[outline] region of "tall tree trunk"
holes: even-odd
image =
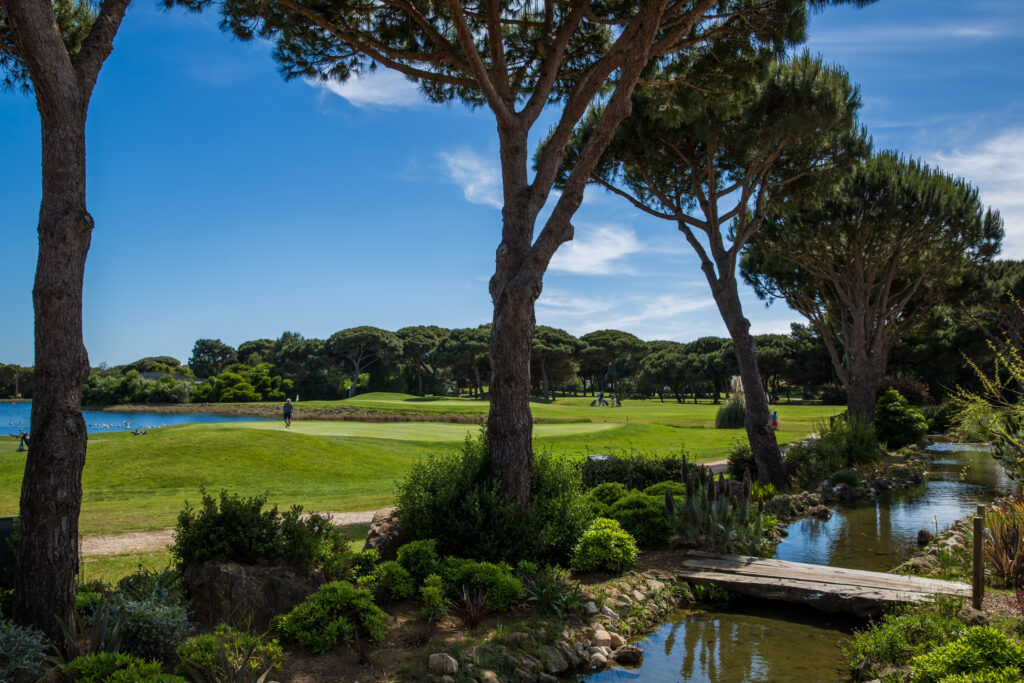
[[[878,368],[870,366],[864,368],[856,367],[849,369],[849,383],[846,387],[848,413],[869,422],[874,422],[877,390],[884,375],[884,370],[879,372]]]
[[[758,471],[758,478],[763,483],[771,483],[780,489],[788,487],[788,480],[774,431],[770,426],[770,411],[756,362],[756,346],[754,338],[749,332],[750,324],[743,314],[734,276],[730,277],[724,283],[710,282],[715,300],[732,339],[744,391],[746,414],[744,424]]]
[[[21,488],[19,537],[13,611],[16,622],[40,629],[57,643],[61,632],[55,617],[69,624],[74,609],[78,545],[78,523],[82,495],[81,476],[85,461],[87,441],[86,425],[80,410],[81,393],[90,368],[82,334],[82,292],[86,258],[90,244],[93,221],[86,208],[85,127],[87,107],[70,95],[61,103],[47,102],[37,94],[42,127],[42,199],[38,229],[39,251],[33,294],[35,333],[35,386],[31,417],[31,443]],[[68,84],[69,91],[77,92],[76,84]]]
[[[549,380],[548,375],[546,371],[546,360],[543,355],[540,360],[543,385],[543,391],[544,399],[548,400],[550,395],[549,386]]]

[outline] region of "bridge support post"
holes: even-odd
[[[984,594],[984,561],[985,505],[977,505],[977,514],[973,521],[973,568],[972,601],[973,609],[981,610]]]

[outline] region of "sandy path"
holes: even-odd
[[[80,555],[85,556],[112,555],[119,554],[149,552],[164,549],[174,541],[174,527],[154,531],[84,536],[80,540]],[[369,524],[377,510],[353,512],[330,512],[322,513],[330,516],[333,523],[341,527],[360,524]]]

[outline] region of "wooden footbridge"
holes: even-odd
[[[865,617],[877,617],[895,604],[930,601],[937,595],[953,595],[971,598],[972,588],[969,584],[931,579],[743,556],[717,554],[695,551],[687,554],[676,574],[682,579],[699,584],[714,583],[736,593],[765,599],[801,603],[829,612],[850,614]]]

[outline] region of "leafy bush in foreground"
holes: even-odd
[[[954,676],[964,680],[977,681],[983,674],[989,680],[1019,681],[1024,679],[1024,646],[991,626],[973,626],[965,629],[960,638],[942,645],[913,659],[910,679],[911,683],[944,683]]]
[[[585,500],[579,474],[571,461],[542,452],[536,453],[530,487],[530,502],[524,511],[519,509],[502,493],[499,481],[491,476],[489,443],[483,434],[476,439],[469,439],[460,450],[428,457],[415,463],[398,487],[396,499],[403,532],[410,540],[436,539],[436,552],[442,556],[471,556],[475,559],[514,562],[525,559],[557,563],[564,560],[594,514]]]
[[[397,549],[397,562],[408,571],[414,582],[420,583],[428,576],[437,572],[439,560],[436,550],[436,541],[432,539],[425,539],[405,544]]]
[[[326,584],[287,614],[274,617],[271,626],[313,653],[321,653],[331,648],[340,640],[351,644],[358,636],[373,642],[383,641],[387,631],[387,615],[375,605],[369,591],[362,588],[357,588],[347,581],[336,581]]]
[[[734,394],[717,410],[715,421],[715,428],[720,429],[736,429],[743,428],[746,415],[745,406],[745,400],[743,396],[738,394]]]
[[[331,566],[336,555],[347,553],[348,542],[344,535],[326,516],[313,514],[303,517],[301,506],[295,506],[281,514],[276,507],[264,510],[267,494],[245,498],[221,490],[218,501],[201,489],[201,505],[197,510],[187,503],[178,516],[175,544],[170,548],[179,570],[183,571],[190,564],[208,561],[251,563],[270,561],[282,561],[312,569]]]
[[[852,667],[859,665],[865,659],[869,660],[877,671],[890,667],[898,668],[906,665],[913,657],[930,651],[960,637],[965,627],[956,616],[962,605],[962,600],[953,598],[940,598],[936,603],[928,605],[904,606],[887,615],[867,629],[856,633],[852,642],[845,650]],[[874,674],[871,670],[865,674]]]
[[[186,683],[184,678],[162,673],[162,665],[157,661],[147,661],[126,653],[101,652],[75,658],[62,667],[63,672],[75,683]]]
[[[590,525],[574,549],[571,561],[571,568],[582,571],[606,570],[617,573],[622,573],[634,565],[639,552],[635,541],[631,535],[623,529],[617,521],[604,518],[597,518]]]
[[[281,647],[276,639],[269,639],[237,630],[227,625],[222,624],[217,626],[214,632],[197,636],[178,647],[177,652],[181,662],[176,670],[180,674],[191,676],[194,680],[212,683],[233,683],[240,680],[240,673],[247,681],[270,670],[280,670],[285,657]]]
[[[452,597],[458,597],[464,588],[470,591],[480,591],[486,594],[486,606],[493,611],[508,611],[514,603],[523,597],[523,585],[519,578],[515,576],[511,567],[505,563],[497,564],[457,558],[447,558],[444,563],[444,575]]]
[[[18,626],[12,623],[0,622],[0,681],[8,681],[12,683],[26,683],[39,680],[49,667],[47,653],[48,645],[43,633],[35,630]]]
[[[670,516],[665,507],[663,500],[638,491],[634,491],[618,499],[609,509],[608,517],[619,522],[625,531],[632,535],[639,546],[645,547],[663,545],[669,540],[673,530]]]

